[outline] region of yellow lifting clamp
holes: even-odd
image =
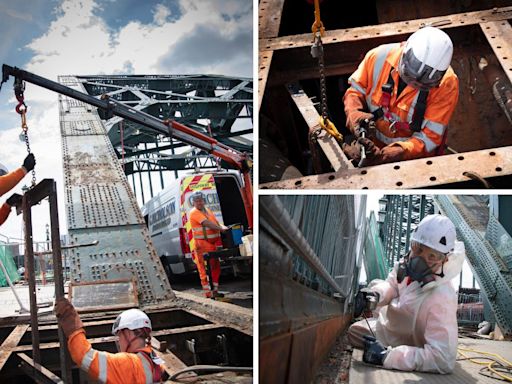
[[[341,133],[340,134],[336,127],[328,118],[323,119],[325,117],[321,116],[320,115],[319,122],[319,123],[322,129],[323,129],[331,135],[339,142],[341,143],[343,141],[343,137]]]
[[[314,12],[315,16],[315,20],[312,26],[313,40],[314,41],[317,35],[317,33],[320,33],[320,36],[323,36],[325,32],[325,29],[320,17],[320,11],[319,0],[314,0],[314,4],[315,10]]]

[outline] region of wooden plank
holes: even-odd
[[[487,39],[500,63],[505,73],[512,84],[512,27],[507,20],[502,21],[496,21],[480,23],[480,26]]]
[[[41,383],[55,384],[56,383],[64,383],[64,381],[49,370],[43,366],[34,362],[30,357],[23,353],[18,353],[17,355],[21,361],[21,367],[26,374],[33,378],[36,382]]]
[[[407,189],[429,187],[472,180],[471,174],[484,178],[505,176],[512,174],[512,146],[508,146],[464,153],[419,159],[379,165],[371,167],[342,170],[338,172],[268,183],[260,185],[260,189]]]
[[[323,45],[381,37],[412,34],[424,25],[449,20],[450,24],[441,26],[438,28],[451,28],[469,25],[475,25],[483,22],[505,20],[512,17],[512,7],[505,7],[487,10],[471,12],[434,17],[396,22],[384,24],[346,29],[342,29],[327,31],[322,39]],[[297,35],[280,37],[264,38],[260,38],[259,45],[267,50],[275,50],[288,49],[311,46],[311,33]]]
[[[261,0],[259,3],[258,16],[259,38],[269,38],[278,36],[281,20],[284,3],[285,0]]]
[[[318,136],[318,143],[331,165],[335,172],[344,169],[353,169],[354,167],[345,155],[339,145],[336,139],[324,130],[322,130]],[[301,88],[299,84],[295,83],[287,86],[293,101],[299,110],[311,131],[317,130],[319,127],[319,119],[320,117],[315,107],[309,98]]]
[[[12,353],[12,349],[18,346],[19,341],[21,340],[27,330],[29,326],[28,324],[23,324],[15,327],[15,328],[4,341],[0,347],[0,372]]]

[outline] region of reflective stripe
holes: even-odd
[[[216,234],[206,235],[206,239],[209,239],[220,238],[220,235]],[[195,235],[194,233],[194,237],[195,239],[204,240],[205,238],[203,234],[199,235]]]
[[[368,96],[371,98],[375,90],[375,88],[380,77],[386,59],[390,51],[394,48],[400,45],[400,43],[392,43],[383,45],[378,48],[375,62],[373,70],[373,79],[371,92]]]
[[[425,128],[425,126],[432,131],[441,136],[443,135],[446,127],[445,125],[438,123],[425,119],[424,120],[422,124],[422,128]]]
[[[399,137],[391,138],[386,136],[381,132],[377,130],[376,133],[376,138],[382,142],[386,144],[391,144],[391,143],[403,141],[409,139],[409,137]]]
[[[427,152],[432,152],[437,146],[435,143],[422,132],[415,132],[413,135],[413,137],[415,137],[420,140],[424,142],[425,146]]]
[[[90,348],[88,352],[87,352],[82,360],[81,365],[81,369],[87,372],[88,372],[93,359],[95,350],[92,348]]]
[[[105,353],[103,352],[98,351],[98,356],[99,370],[98,381],[101,383],[106,383],[107,379],[107,358]]]
[[[410,108],[408,112],[407,118],[407,122],[412,122],[413,115],[415,108],[415,107],[417,103],[418,97],[420,93],[421,92],[417,92],[417,93],[410,106]]]
[[[353,89],[354,88],[357,91],[361,93],[364,96],[366,96],[366,93],[364,89],[355,81],[351,78],[349,78],[349,83]]]
[[[140,352],[137,354],[142,363],[146,380],[146,384],[150,384],[153,383],[153,374],[152,367],[150,363],[146,357]]]

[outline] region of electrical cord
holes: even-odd
[[[501,355],[483,351],[459,347],[457,352],[465,358],[456,360],[468,360],[473,363],[486,366],[480,369],[479,374],[488,377],[505,381],[512,382],[512,372],[512,363],[501,356]],[[479,356],[468,356],[463,352],[468,352],[480,354]],[[487,370],[498,376],[497,377],[487,374]],[[490,360],[490,362],[478,360],[476,359],[483,359]]]

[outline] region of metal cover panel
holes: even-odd
[[[115,281],[107,281],[83,283],[72,283],[69,287],[69,296],[72,303],[79,312],[94,310],[109,309],[114,309],[138,307],[138,302],[136,286],[134,280],[117,280]]]

